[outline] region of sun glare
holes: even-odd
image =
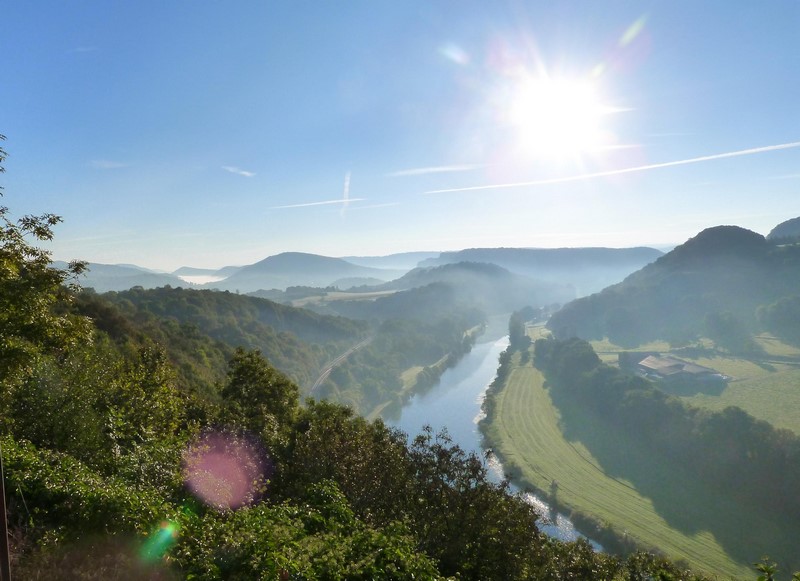
[[[518,146],[523,153],[559,157],[589,153],[611,145],[612,136],[603,126],[604,117],[614,110],[602,104],[597,88],[589,81],[544,78],[546,79],[527,79],[519,83],[512,91],[507,112],[507,119],[517,136]]]

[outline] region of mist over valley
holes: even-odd
[[[799,3],[663,2],[362,2],[110,3],[9,2],[0,23],[0,385],[0,579],[175,579],[557,581],[787,581],[800,579],[800,172]]]

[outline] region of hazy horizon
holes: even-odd
[[[248,266],[265,259],[279,254],[294,253],[311,254],[328,258],[345,260],[382,258],[404,254],[427,253],[437,254],[451,252],[457,252],[474,248],[466,247],[449,250],[429,250],[403,251],[394,253],[367,255],[347,255],[337,256],[320,253],[302,252],[289,250],[280,252],[259,258],[249,263],[228,263],[210,266],[198,266],[191,264],[182,264],[171,269],[152,267],[147,264],[123,263],[103,263],[86,259],[80,259],[95,264],[109,266],[117,266],[137,268],[144,268],[151,271],[167,274],[173,274],[182,268],[194,268],[202,270],[216,271],[228,267],[238,268]],[[175,275],[186,281],[201,284],[208,282],[217,282],[227,278],[209,275]],[[665,254],[680,244],[670,244],[668,245],[642,245],[619,247],[603,247],[616,249],[633,248],[652,248]],[[572,248],[601,248],[595,244],[586,246],[562,247],[504,247],[513,248],[541,250]],[[55,262],[67,262],[62,259],[54,257]],[[379,269],[388,269],[385,267],[375,266]],[[480,247],[484,248],[502,248],[500,247]],[[404,270],[402,267],[395,270]]]
[[[10,2],[0,23],[0,45],[6,57],[0,76],[0,133],[7,136],[3,200],[14,216],[51,212],[64,217],[51,247],[55,259],[136,265],[170,272],[182,266],[205,268],[249,264],[289,250],[332,256],[375,256],[414,251],[447,251],[475,247],[670,247],[709,227],[731,223],[766,235],[775,225],[799,215],[800,116],[797,109],[800,4],[786,0],[757,5],[689,1],[641,3],[439,2],[296,4],[245,1],[236,5],[89,1],[76,5],[41,2]]]

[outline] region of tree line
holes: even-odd
[[[800,518],[800,500],[796,493],[796,484],[800,479],[800,437],[788,430],[775,428],[767,422],[756,419],[737,407],[729,407],[719,412],[703,410],[686,405],[680,400],[657,389],[650,381],[602,363],[588,342],[574,338],[564,341],[540,339],[534,343],[534,364],[544,372],[548,386],[554,393],[605,419],[611,429],[622,430],[648,447],[653,452],[687,467],[711,488],[774,515],[776,519],[792,521]]]

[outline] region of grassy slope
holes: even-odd
[[[724,499],[698,485],[681,467],[658,462],[633,442],[622,439],[595,418],[576,410],[569,410],[569,433],[564,435],[561,415],[553,405],[540,372],[529,365],[516,364],[497,400],[497,420],[488,428],[493,447],[503,460],[507,470],[520,475],[522,482],[542,491],[551,490],[551,482],[557,481],[557,501],[566,507],[598,517],[618,531],[624,531],[645,547],[655,547],[674,558],[685,559],[693,568],[729,577],[752,578],[751,564],[767,553],[792,568],[799,568],[792,539],[800,537],[800,526],[794,531],[779,530],[768,518],[729,499]]]

